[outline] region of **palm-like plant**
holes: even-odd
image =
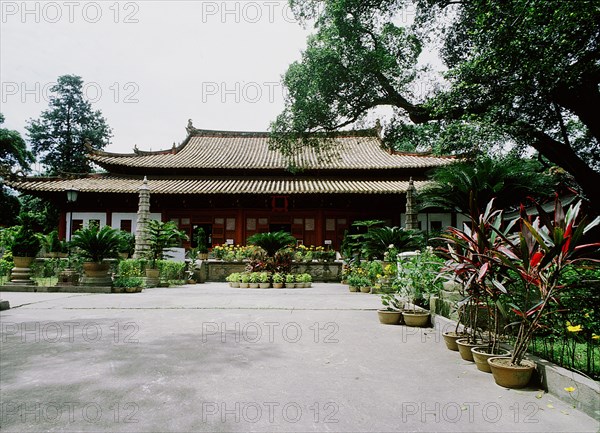
[[[286,232],[281,231],[279,232],[257,233],[247,239],[247,243],[253,245],[260,247],[266,251],[268,257],[274,257],[276,252],[283,248],[296,243],[296,239],[290,234]]]
[[[432,185],[422,190],[419,194],[422,209],[431,208],[439,208],[457,212],[477,219],[491,199],[495,198],[495,206],[499,209],[505,209],[516,208],[521,200],[528,196],[541,197],[548,197],[547,191],[554,191],[554,180],[551,176],[540,173],[541,167],[537,161],[519,159],[512,157],[507,157],[500,159],[493,159],[487,156],[471,161],[463,161],[434,170],[431,175]]]
[[[120,241],[118,230],[113,229],[109,226],[105,226],[100,229],[98,224],[91,223],[88,226],[77,231],[72,238],[71,245],[73,247],[79,248],[85,258],[92,262],[100,263],[106,258],[116,257]]]
[[[417,230],[409,230],[398,227],[383,227],[379,228],[371,228],[366,234],[362,235],[363,239],[362,251],[365,257],[371,259],[376,258],[383,259],[386,252],[392,247],[398,252],[415,250],[421,248],[424,242],[423,234]]]

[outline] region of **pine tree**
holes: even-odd
[[[26,127],[33,151],[38,158],[38,162],[45,164],[47,175],[59,175],[67,173],[92,173],[92,167],[86,157],[85,141],[89,141],[94,148],[102,149],[110,142],[111,130],[100,110],[94,111],[91,104],[85,97],[83,93],[83,81],[81,77],[73,75],[66,75],[58,77],[57,84],[50,88],[52,94],[49,103],[49,109],[42,112],[39,119],[31,119]]]

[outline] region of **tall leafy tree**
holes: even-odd
[[[298,18],[316,19],[316,31],[309,39],[301,60],[291,64],[283,79],[288,91],[286,107],[272,125],[273,145],[287,153],[294,151],[294,140],[301,138],[306,145],[320,146],[308,137],[307,132],[332,131],[362,120],[372,109],[382,106],[393,106],[398,121],[405,124],[428,125],[435,123],[440,127],[492,128],[518,147],[532,147],[550,161],[572,174],[595,209],[600,212],[600,145],[600,124],[597,113],[600,102],[600,25],[600,8],[597,1],[470,0],[466,1],[436,0],[291,0]],[[441,57],[447,69],[442,79],[433,77],[419,62],[423,47],[427,43],[441,46]],[[462,141],[464,147],[479,144],[472,139]],[[405,18],[416,11],[414,23]],[[424,132],[413,128],[412,132],[423,136]]]
[[[0,127],[0,226],[8,226],[16,224],[16,219],[20,211],[20,205],[19,201],[15,195],[10,193],[4,185],[3,178],[23,174],[29,170],[29,166],[34,160],[33,154],[28,150],[25,142],[19,132]],[[0,126],[4,123],[5,119],[4,115],[0,112]]]
[[[83,81],[81,77],[73,75],[66,75],[58,77],[57,84],[50,88],[52,93],[49,103],[49,108],[42,112],[39,119],[31,119],[26,127],[33,150],[40,162],[46,166],[47,175],[59,175],[67,173],[88,173],[92,171],[92,167],[86,157],[85,144],[87,140],[95,148],[102,149],[108,144],[111,136],[111,130],[106,121],[99,110],[94,111],[91,104],[85,97],[83,90]]]

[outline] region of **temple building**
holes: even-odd
[[[312,149],[303,149],[289,159],[269,147],[269,133],[200,130],[189,123],[185,140],[179,145],[163,151],[142,151],[135,148],[132,154],[109,153],[89,148],[89,159],[107,171],[68,178],[48,178],[32,177],[10,183],[19,191],[49,199],[61,210],[60,235],[69,239],[71,232],[92,220],[135,233],[139,190],[146,176],[150,193],[151,218],[173,221],[190,235],[198,227],[204,227],[211,245],[228,243],[243,244],[253,233],[283,230],[289,232],[305,245],[329,245],[338,250],[345,232],[355,220],[380,219],[391,225],[405,226],[406,194],[411,177],[417,190],[426,185],[426,171],[453,162],[453,158],[387,151],[382,145],[379,128],[340,132],[333,136],[332,150],[323,156]],[[418,214],[419,226],[424,230],[435,230],[456,223],[456,216],[446,213]],[[71,202],[66,199],[69,190]]]

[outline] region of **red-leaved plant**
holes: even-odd
[[[522,282],[522,293],[509,293],[512,302],[508,304],[519,319],[508,326],[519,326],[510,363],[520,366],[532,338],[540,325],[540,319],[544,316],[546,308],[549,304],[557,301],[557,297],[562,287],[559,281],[565,267],[581,260],[597,261],[583,256],[582,250],[598,247],[600,243],[580,244],[584,234],[600,223],[600,216],[588,223],[585,217],[579,218],[581,201],[570,207],[565,214],[561,201],[556,197],[554,211],[548,213],[536,202],[538,214],[534,219],[528,215],[522,206],[519,219],[520,231],[514,236],[508,237],[498,232],[503,241],[492,253],[508,269],[512,270]]]
[[[446,247],[440,248],[441,253],[448,259],[443,270],[450,271],[454,274],[455,280],[461,283],[466,295],[465,299],[458,303],[459,311],[459,317],[463,317],[464,324],[469,334],[469,343],[475,343],[479,311],[484,305],[487,310],[487,318],[489,334],[488,347],[489,353],[497,353],[500,330],[500,317],[502,309],[500,297],[507,292],[503,282],[506,278],[506,269],[495,253],[505,242],[508,233],[516,221],[511,222],[506,228],[502,229],[502,211],[493,209],[493,198],[488,204],[483,214],[471,217],[470,225],[465,225],[463,229],[449,227],[442,237],[447,243]]]

